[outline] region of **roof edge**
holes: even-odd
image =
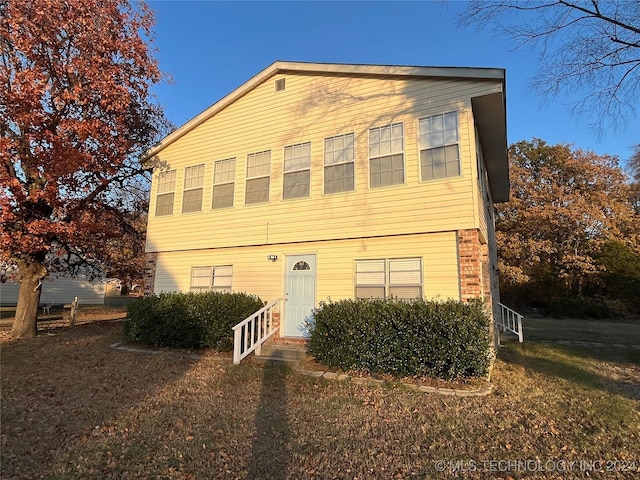
[[[501,68],[473,67],[441,67],[355,64],[276,61],[206,109],[202,112],[175,130],[158,143],[145,152],[142,157],[143,161],[148,160],[173,143],[191,131],[262,83],[279,73],[293,72],[300,73],[318,73],[393,77],[420,77],[497,80],[505,83],[505,69]]]

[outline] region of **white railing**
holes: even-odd
[[[497,326],[499,327],[501,331],[509,331],[518,336],[519,342],[522,343],[523,339],[522,320],[523,316],[511,309],[500,303],[499,304],[500,314],[496,321]]]
[[[278,328],[274,326],[273,317],[274,310],[279,310],[281,299],[279,298],[274,300],[261,309],[233,327],[234,335],[234,348],[233,363],[237,365],[244,358],[254,351],[259,355],[262,344],[276,332]]]

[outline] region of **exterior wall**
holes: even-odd
[[[353,298],[355,291],[355,260],[368,259],[410,257],[422,257],[423,293],[426,298],[459,299],[459,283],[456,232],[443,232],[441,233],[399,236],[370,239],[359,239],[285,244],[228,249],[210,249],[159,253],[156,266],[155,292],[189,291],[191,267],[233,265],[232,291],[256,294],[266,301],[284,296],[285,266],[286,255],[305,254],[315,254],[317,259],[316,306],[322,301]],[[278,261],[272,262],[267,260],[267,255],[278,255]]]
[[[156,161],[170,169],[176,169],[176,185],[173,215],[154,217],[157,190],[156,175],[152,186],[147,246],[147,252],[181,251],[225,247],[381,237],[400,234],[414,234],[478,228],[480,221],[477,194],[477,170],[475,152],[475,134],[470,103],[471,97],[500,91],[501,85],[490,81],[438,79],[395,79],[287,74],[279,74],[262,84],[162,151]],[[421,117],[453,111],[458,111],[462,176],[422,182],[420,178],[418,136],[418,122]],[[399,122],[404,125],[405,184],[379,188],[369,188],[368,128]],[[355,191],[335,194],[323,194],[323,150],[325,137],[354,132],[355,138]],[[285,145],[311,141],[312,153],[310,198],[282,200],[283,152]],[[269,149],[271,153],[270,202],[244,206],[246,154]],[[234,208],[211,210],[214,160],[236,157]],[[203,163],[205,167],[203,207],[201,212],[181,214],[185,167]],[[286,89],[276,93],[273,81],[285,77]]]

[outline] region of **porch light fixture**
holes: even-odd
[[[278,256],[276,255],[268,255],[267,258],[269,261],[274,262],[278,259]]]

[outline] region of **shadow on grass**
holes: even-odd
[[[618,382],[606,376],[593,372],[574,361],[584,355],[577,355],[576,352],[586,353],[583,350],[563,348],[565,346],[547,345],[543,346],[534,344],[532,345],[511,343],[499,351],[499,358],[508,363],[518,365],[526,369],[540,373],[550,378],[556,377],[593,389],[597,389],[610,394],[615,393],[637,401],[640,390],[640,385],[637,381],[633,383],[626,383]],[[547,349],[553,352],[553,355],[547,355],[540,349]],[[584,356],[592,358],[589,354]],[[597,356],[595,358],[602,359]]]
[[[159,355],[144,355],[115,351],[107,346],[120,340],[121,325],[108,322],[65,328],[60,328],[32,339],[10,340],[3,343],[0,361],[2,365],[1,440],[2,478],[36,478],[59,475],[79,478],[89,473],[79,471],[83,460],[75,459],[77,466],[64,460],[70,451],[80,451],[99,433],[111,431],[113,422],[125,411],[135,408],[167,385],[176,382],[191,368],[193,360]],[[108,460],[92,459],[95,477],[108,470]]]
[[[268,479],[279,480],[287,478],[288,465],[290,458],[288,447],[290,439],[289,423],[287,413],[287,399],[286,382],[287,370],[283,367],[268,367],[263,368],[262,389],[259,402],[255,416],[256,432],[252,447],[252,453],[249,461],[247,478],[254,479]]]

